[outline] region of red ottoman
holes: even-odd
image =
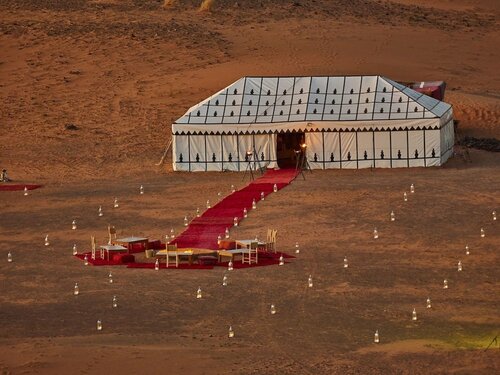
[[[133,263],[135,262],[135,259],[134,255],[130,254],[114,254],[112,260],[113,258],[113,262],[120,263],[120,264]]]
[[[198,264],[201,265],[216,265],[218,258],[214,256],[204,255],[198,257]]]
[[[154,241],[149,241],[148,248],[148,249],[152,249],[157,250],[161,249],[162,245],[160,240],[152,240]]]
[[[237,248],[236,247],[236,242],[233,240],[220,240],[219,243],[219,249],[229,250]]]

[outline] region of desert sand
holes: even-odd
[[[264,0],[215,1],[209,11],[198,12],[199,1],[178,1],[166,8],[163,1],[111,0],[1,0],[0,5],[0,164],[17,183],[36,183],[44,186],[29,193],[0,191],[0,369],[2,374],[97,374],[110,373],[227,374],[422,374],[426,373],[487,374],[500,371],[499,342],[484,350],[499,332],[498,221],[492,221],[492,210],[500,211],[500,155],[472,149],[469,163],[457,156],[440,168],[391,170],[315,171],[268,198],[232,233],[235,237],[264,236],[268,227],[278,229],[278,249],[293,254],[295,242],[300,242],[301,253],[284,265],[231,271],[227,288],[220,286],[225,269],[152,271],[119,267],[86,267],[71,255],[73,245],[88,251],[90,234],[105,242],[108,222],[116,226],[119,234],[161,238],[173,228],[180,232],[184,215],[191,215],[209,199],[215,203],[218,191],[229,195],[231,183],[241,188],[246,183],[238,173],[173,173],[169,156],[164,165],[156,166],[170,137],[170,124],[191,106],[244,75],[321,75],[378,74],[402,81],[445,80],[448,85],[445,100],[454,106],[458,138],[466,136],[500,138],[499,7],[496,0],[396,0],[392,1]],[[402,198],[412,182],[417,190],[406,203]],[[74,282],[80,283],[80,296],[72,296]],[[235,329],[235,338],[227,338],[228,325]],[[372,343],[375,330],[380,332],[380,344]],[[202,300],[194,298],[199,285],[204,293]],[[117,295],[119,307],[111,308],[112,295]],[[103,320],[103,331],[96,331],[96,319]],[[51,246],[43,246],[44,234],[49,234]],[[309,274],[313,276],[314,288],[306,287]],[[71,220],[77,219],[79,229],[71,231]],[[277,314],[269,314],[270,303],[276,304]],[[120,208],[113,209],[113,197],[119,198]],[[396,213],[396,222],[388,220],[391,209]],[[344,256],[350,261],[347,270],[342,267]],[[110,269],[116,282],[107,283]],[[427,296],[432,300],[432,309],[426,309]],[[410,320],[415,307],[419,320]],[[449,280],[449,289],[443,289],[443,279]],[[6,263],[9,250],[15,261]],[[456,272],[459,259],[465,270]],[[373,240],[374,226],[381,238]],[[145,188],[144,196],[138,194],[141,183]],[[105,216],[96,215],[101,204]]]

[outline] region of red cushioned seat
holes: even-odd
[[[162,248],[161,247],[162,245],[160,240],[152,240],[154,241],[149,241],[148,245],[148,249],[158,250]]]
[[[130,254],[121,253],[117,254],[114,254],[112,260],[113,258],[113,262],[124,264],[129,263],[133,263],[135,262],[135,258],[134,255]]]
[[[143,252],[143,251],[147,249],[145,249],[145,244],[143,243],[132,243],[130,247],[130,252],[136,253]]]
[[[229,250],[237,248],[236,247],[236,242],[233,240],[220,240],[219,245],[219,249]]]
[[[217,257],[213,256],[205,255],[203,256],[199,256],[198,259],[198,264],[201,265],[216,265],[218,260]]]

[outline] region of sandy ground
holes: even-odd
[[[381,74],[400,81],[444,79],[448,84],[446,100],[454,106],[460,136],[499,137],[500,96],[498,5],[494,0],[429,1],[425,0],[371,1],[216,1],[212,12],[196,12],[197,1],[180,1],[171,8],[162,8],[162,1],[4,0],[0,2],[0,163],[16,181],[45,184],[26,198],[19,192],[1,192],[0,233],[0,369],[3,374],[81,374],[120,373],[223,374],[494,373],[499,371],[498,343],[483,351],[499,331],[498,224],[491,219],[491,210],[500,211],[498,154],[472,150],[470,164],[456,157],[440,169],[356,171],[317,171],[266,200],[233,234],[237,237],[263,235],[269,226],[278,229],[278,249],[292,253],[296,240],[302,245],[299,257],[285,266],[233,271],[227,288],[220,286],[224,269],[158,272],[113,267],[114,284],[107,283],[108,267],[85,267],[70,255],[73,244],[85,250],[93,233],[103,243],[108,222],[117,226],[119,234],[137,234],[159,238],[174,228],[180,231],[184,215],[191,215],[209,199],[215,202],[218,191],[228,194],[230,185],[244,186],[240,173],[172,174],[170,165],[155,166],[170,135],[170,124],[192,105],[244,75]],[[417,192],[404,204],[402,194],[414,182]],[[71,293],[75,282],[80,283],[81,295],[75,298]],[[380,330],[381,344],[372,344],[374,330]],[[205,291],[201,301],[194,298],[198,285]],[[235,339],[227,339],[228,325],[235,327]],[[103,332],[95,331],[96,319],[103,319]],[[111,309],[112,295],[118,296],[119,308]],[[375,242],[370,234],[376,226],[381,237]],[[43,246],[43,236],[49,232],[51,247]],[[411,309],[417,308],[418,322],[411,322]],[[314,288],[306,288],[309,273],[314,277]],[[121,208],[112,209],[113,197],[119,197]],[[274,303],[279,313],[270,316],[269,304]],[[341,268],[344,255],[349,258],[349,269]],[[389,222],[390,209],[396,211],[397,221]],[[6,263],[7,251],[13,252],[14,263]],[[432,298],[433,309],[425,309],[426,297]],[[465,267],[461,274],[455,270],[459,259]],[[449,279],[450,289],[442,290],[443,278]],[[79,229],[71,231],[71,221],[77,218]],[[104,217],[97,217],[97,206],[103,205]],[[138,195],[139,184],[145,185],[146,195]],[[470,245],[471,255],[465,256],[465,243]],[[478,236],[481,226],[487,237]]]

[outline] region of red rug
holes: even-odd
[[[86,254],[89,265],[96,266],[126,266],[127,268],[148,269],[155,269],[155,262],[139,262],[123,263],[118,261],[114,261],[111,257],[110,260],[97,258],[94,261],[91,257],[91,252],[74,255],[78,258],[83,261]],[[240,269],[274,265],[278,265],[280,256],[283,256],[284,259],[290,259],[295,257],[287,254],[278,252],[276,253],[270,253],[259,251],[259,260],[258,264],[244,264],[239,260],[233,263],[233,269]],[[215,267],[211,265],[201,265],[197,263],[190,265],[187,263],[179,263],[178,267],[167,267],[164,261],[160,263],[160,270],[167,269],[204,269],[209,270]],[[229,262],[225,261],[216,264],[215,266],[227,268]],[[284,261],[286,265],[288,262]]]
[[[243,210],[245,207],[249,213],[252,209],[252,203],[255,198],[258,207],[261,203],[261,192],[266,196],[272,193],[275,183],[278,190],[282,189],[295,179],[298,172],[294,169],[282,169],[280,170],[269,170],[261,177],[255,180],[242,189],[231,194],[206,211],[198,218],[193,219],[185,231],[175,238],[171,243],[176,244],[180,248],[192,248],[218,249],[217,239],[218,235],[224,236],[226,228],[232,229],[234,217],[237,217],[240,222],[243,218]]]
[[[79,258],[80,260],[84,260],[85,255],[87,255],[87,258],[90,265],[97,266],[109,266],[124,265],[128,265],[120,262],[113,261],[111,257],[109,261],[106,259],[100,259],[98,256],[94,261],[91,257],[91,253],[89,252],[87,253],[83,253],[75,255],[75,257]]]
[[[190,265],[187,263],[179,263],[179,266],[177,267],[174,266],[166,267],[165,261],[164,261],[160,263],[160,270],[190,269],[213,269],[213,266],[194,264]],[[139,263],[135,262],[137,263],[128,263],[127,268],[151,269],[155,269],[155,263]]]
[[[236,269],[252,268],[257,267],[274,265],[278,265],[280,256],[283,256],[284,259],[290,259],[295,257],[287,254],[278,252],[276,253],[271,253],[263,252],[259,251],[258,260],[257,264],[254,263],[250,265],[246,263],[243,264],[240,260],[233,263],[233,268]],[[217,266],[227,268],[229,261],[225,262],[217,263]],[[286,264],[290,263],[285,261],[284,263]]]
[[[27,185],[17,184],[0,184],[0,191],[15,191],[24,190],[25,186],[28,190],[33,190],[41,187],[43,185],[37,185],[31,184]]]

